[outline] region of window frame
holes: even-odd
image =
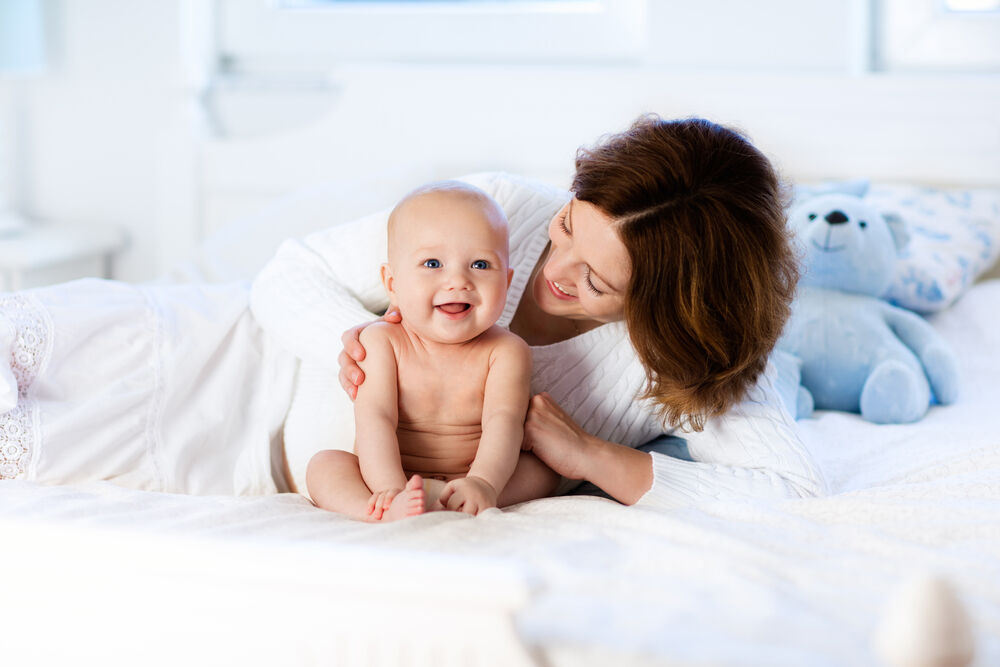
[[[283,7],[279,0],[216,0],[218,51],[226,62],[251,69],[327,69],[350,62],[547,63],[637,63],[645,50],[647,0],[561,0],[554,2],[485,2],[472,7],[453,2],[403,3],[346,3],[328,6]]]
[[[880,0],[878,43],[879,69],[885,71],[955,71],[1000,72],[1000,11],[958,11],[948,9],[944,0]]]

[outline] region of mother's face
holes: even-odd
[[[532,294],[540,308],[549,314],[574,319],[590,319],[605,322],[621,320],[623,316],[624,293],[631,275],[630,261],[626,249],[608,216],[594,205],[574,198],[556,214],[549,225],[550,246],[544,265],[531,286]]]

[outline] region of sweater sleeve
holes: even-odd
[[[636,505],[659,509],[667,509],[695,504],[708,498],[727,500],[746,498],[793,498],[823,495],[827,490],[826,484],[799,435],[795,423],[784,408],[775,386],[775,367],[769,362],[767,369],[746,399],[723,416],[710,420],[701,432],[677,433],[687,440],[692,462],[652,452],[653,481],[651,489],[638,500]]]
[[[337,358],[342,348],[340,337],[344,331],[358,324],[373,320],[388,307],[388,299],[380,280],[379,268],[386,258],[386,228],[389,210],[384,210],[356,221],[331,227],[303,238],[285,241],[258,275],[251,288],[251,310],[262,328],[288,350],[300,359],[334,369],[338,367]]]

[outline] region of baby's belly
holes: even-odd
[[[481,435],[481,427],[435,427],[433,431],[416,426],[400,424],[397,430],[402,467],[407,474],[420,474],[426,477],[448,480],[461,477],[467,474],[476,454]]]

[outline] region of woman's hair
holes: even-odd
[[[722,414],[743,398],[759,377],[786,321],[798,276],[797,262],[786,227],[784,190],[769,160],[744,137],[730,129],[702,119],[666,121],[654,116],[642,116],[625,132],[604,138],[596,147],[579,149],[572,189],[578,199],[592,203],[612,218],[631,260],[631,276],[624,298],[624,316],[630,338],[646,371],[646,385],[642,398],[654,400],[664,421],[701,430],[707,417]]]

